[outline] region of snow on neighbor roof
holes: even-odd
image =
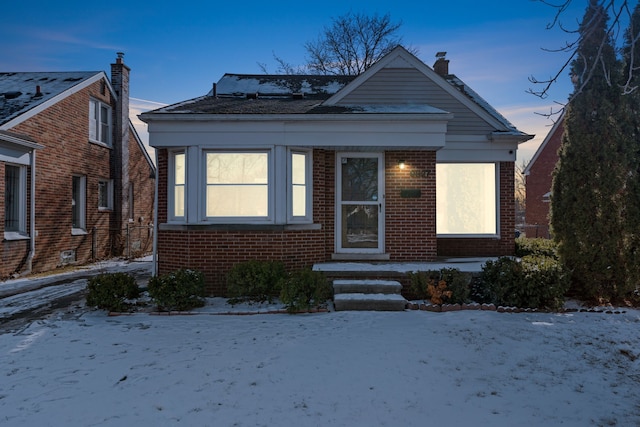
[[[101,72],[95,71],[87,72],[0,72],[0,125],[4,124],[37,106],[50,100],[56,96]]]
[[[306,95],[333,94],[337,92],[357,76],[315,75],[248,75],[227,73],[215,84],[216,96],[254,94],[258,93],[262,96],[279,95],[290,95],[294,93],[302,93]],[[214,96],[213,89],[208,94],[208,96]]]

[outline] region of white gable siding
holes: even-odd
[[[454,118],[448,123],[448,133],[465,134],[480,134],[492,132],[493,128],[476,114],[449,94],[419,71],[413,68],[383,68],[337,103],[337,105],[367,105],[384,104],[388,105],[407,104],[426,104],[454,114]]]

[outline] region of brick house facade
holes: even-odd
[[[0,207],[4,236],[0,250],[0,278],[32,272],[42,272],[69,264],[81,264],[120,255],[139,255],[152,249],[152,220],[155,185],[155,168],[128,118],[129,71],[120,54],[113,66],[111,82],[103,72],[0,73],[0,123],[0,140],[14,138],[38,143],[30,153],[34,163],[19,162],[5,143],[5,150],[0,151],[0,174],[4,188],[0,187]],[[28,178],[22,182],[13,178],[13,170]],[[33,171],[35,176],[34,186],[30,185]],[[16,188],[8,192],[6,185]],[[9,217],[16,217],[16,222],[11,222]]]
[[[281,261],[291,270],[327,261],[421,262],[434,260],[440,256],[493,256],[514,254],[514,161],[518,144],[532,137],[519,131],[448,70],[448,61],[441,57],[432,69],[400,46],[359,76],[283,76],[226,74],[207,95],[140,115],[149,127],[150,143],[156,150],[158,170],[156,270],[160,275],[183,267],[202,270],[212,295],[225,295],[225,275],[236,263],[256,259]]]
[[[526,206],[525,219],[526,223],[525,230],[526,236],[534,238],[538,237],[545,238],[551,238],[549,221],[550,207],[550,198],[552,185],[553,173],[559,158],[558,151],[561,145],[564,130],[563,117],[559,117],[539,147],[524,171],[526,179]]]

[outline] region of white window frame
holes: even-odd
[[[90,99],[89,114],[89,140],[92,142],[104,145],[110,147],[112,146],[112,133],[113,128],[112,123],[112,110],[111,106],[96,99]],[[106,129],[103,128],[103,119],[106,119]]]
[[[5,165],[5,176],[1,177],[5,180],[5,193],[4,197],[6,198],[7,187],[6,178],[6,167],[12,167],[18,169],[18,179],[16,191],[16,197],[18,199],[13,202],[17,204],[18,227],[14,230],[8,230],[4,228],[4,238],[8,240],[13,240],[23,238],[29,235],[28,234],[26,229],[27,197],[27,170],[26,166],[7,163]],[[7,216],[8,207],[5,200],[5,222],[2,226],[5,227]]]
[[[114,187],[114,181],[109,179],[100,179],[98,182],[98,210],[103,211],[109,211],[113,210],[114,202],[113,204],[114,199],[113,195]],[[101,195],[106,190],[106,203],[107,204],[103,205]]]
[[[500,163],[496,162],[476,162],[475,164],[491,164],[494,165],[494,171],[495,175],[494,177],[495,207],[495,233],[437,233],[438,238],[500,238]],[[459,165],[466,164],[474,164],[473,162],[444,162],[436,164],[436,175],[439,164]],[[439,215],[438,208],[436,205],[436,214]]]
[[[187,154],[187,149],[181,150],[169,151],[168,167],[169,171],[168,176],[168,193],[167,198],[168,202],[167,207],[168,210],[167,215],[169,222],[186,222],[189,196],[188,192],[189,188],[189,182],[188,178],[189,164]],[[183,194],[184,194],[183,207],[184,215],[175,215],[176,210],[175,191],[177,186],[176,181],[175,166],[176,162],[175,160],[177,155],[184,155],[185,170],[184,175],[184,184],[178,184],[184,187]]]
[[[72,235],[86,234],[86,176],[82,175],[72,175]],[[73,183],[76,179],[78,184],[77,194],[74,194]],[[77,211],[77,224],[73,224],[73,216],[76,209]]]
[[[313,204],[313,179],[312,172],[313,158],[311,150],[289,149],[286,157],[287,173],[286,193],[287,195],[287,223],[308,223],[312,222],[313,214],[312,210]],[[305,155],[305,216],[294,215],[293,208],[293,189],[295,184],[293,182],[293,155]]]
[[[201,187],[202,185],[201,198],[203,201],[201,208],[201,214],[204,222],[211,223],[236,224],[270,224],[274,223],[275,209],[275,189],[276,185],[274,161],[274,150],[270,148],[261,148],[259,149],[233,150],[203,150],[201,156]],[[224,154],[228,153],[241,154],[267,154],[267,189],[268,193],[267,198],[267,215],[258,217],[235,216],[215,217],[209,217],[206,212],[207,204],[207,153],[213,153]]]

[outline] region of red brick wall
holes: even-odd
[[[142,148],[135,139],[132,133],[130,133],[129,150],[129,183],[133,185],[134,193],[132,204],[133,222],[129,222],[129,253],[125,254],[133,257],[151,252],[153,248],[153,235],[152,231],[155,188],[154,170],[149,163]]]
[[[555,129],[554,133],[550,135],[545,146],[539,154],[535,162],[530,167],[528,176],[526,178],[526,210],[525,217],[527,226],[525,231],[527,237],[541,237],[550,238],[549,225],[549,215],[550,203],[543,201],[544,195],[551,191],[553,171],[558,160],[558,151],[560,147],[564,128],[562,121]]]
[[[392,260],[399,261],[431,261],[435,259],[436,253],[436,231],[435,227],[436,205],[435,151],[387,151],[385,158],[386,199],[385,203],[386,217],[385,244],[386,250]],[[401,190],[420,190],[420,197],[402,197]],[[405,160],[405,169],[399,169],[398,160]]]
[[[499,171],[500,189],[499,193],[500,203],[499,213],[500,217],[500,239],[470,238],[437,238],[438,256],[492,256],[513,255],[515,251],[515,227],[514,172],[514,162],[501,162],[499,165]]]

